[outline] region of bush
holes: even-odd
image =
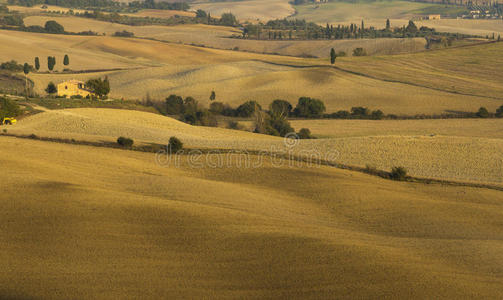
[[[65,30],[63,26],[55,21],[51,20],[45,23],[45,27],[44,27],[46,32],[49,33],[61,34],[65,33]]]
[[[133,32],[129,32],[129,31],[124,30],[122,31],[118,31],[114,33],[114,36],[119,37],[134,37],[134,33]]]
[[[312,139],[314,138],[311,134],[310,130],[307,128],[303,128],[298,132],[297,136],[298,134],[299,139]]]
[[[372,111],[371,115],[371,119],[376,120],[380,120],[384,118],[384,113],[380,110],[374,110],[376,111]]]
[[[227,127],[227,128],[237,130],[243,130],[243,127],[239,122],[231,120],[231,121],[228,122]]]
[[[57,93],[57,89],[56,85],[52,82],[49,82],[49,83],[45,90],[48,94],[52,94]]]
[[[476,115],[480,118],[487,118],[489,117],[489,113],[487,109],[484,107],[480,107],[480,108]]]
[[[353,56],[366,56],[367,54],[365,49],[358,47],[360,48],[355,48],[353,51]]]
[[[503,118],[503,105],[501,106],[496,110],[496,114],[495,116],[499,118]]]
[[[183,143],[177,138],[173,136],[173,137],[170,138],[167,148],[168,153],[171,154],[175,154],[183,149]]]
[[[165,102],[166,106],[166,114],[169,115],[177,115],[183,113],[184,109],[184,105],[183,98],[179,96],[175,95],[170,95],[166,100]]]
[[[120,137],[117,139],[117,143],[122,146],[125,147],[132,147],[134,143],[134,141],[132,139],[124,137]]]
[[[407,177],[407,170],[403,167],[393,167],[390,176],[391,174],[391,179],[399,181],[405,181]]]

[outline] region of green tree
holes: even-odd
[[[50,95],[57,93],[57,88],[53,82],[49,82],[48,86],[46,87],[45,91]]]
[[[223,25],[228,26],[234,26],[238,24],[236,17],[231,13],[225,13],[221,15],[220,23]]]
[[[503,105],[501,106],[496,110],[496,114],[495,116],[499,118],[503,118]]]
[[[23,66],[23,71],[25,75],[29,75],[28,74],[30,71],[30,67],[28,63],[25,63]]]
[[[353,56],[366,56],[367,54],[365,49],[360,47],[353,49]]]
[[[183,98],[179,96],[175,95],[171,95],[167,98],[166,99],[165,103],[166,109],[166,114],[169,115],[175,115],[182,114],[184,110],[184,107]]]
[[[269,110],[271,114],[272,115],[278,118],[285,118],[289,116],[293,108],[291,104],[287,101],[279,99],[275,99],[269,106]]]
[[[48,64],[48,68],[51,72],[53,70],[55,65],[56,65],[56,61],[55,57],[48,56],[50,57],[47,58]]]
[[[300,139],[312,139],[311,131],[307,128],[301,128],[297,135],[299,138]]]
[[[389,31],[390,29],[390,21],[388,18],[386,21],[386,30]]]
[[[55,21],[51,20],[46,22],[44,27],[46,31],[46,32],[51,33],[57,34],[61,34],[65,33],[65,30],[63,26]]]
[[[334,48],[332,48],[330,54],[331,60],[331,64],[334,64],[337,57],[337,55]]]
[[[70,62],[69,59],[69,57],[66,53],[64,57],[63,64],[66,66],[68,66]]]
[[[183,143],[177,138],[173,136],[174,137],[171,137],[167,146],[167,150],[169,154],[175,154],[182,150],[183,148]]]
[[[100,98],[103,98],[109,94],[110,90],[110,85],[107,75],[103,81],[101,78],[91,79],[86,82],[86,87],[90,89],[94,94]]]
[[[489,113],[487,109],[484,107],[480,107],[480,108],[476,115],[480,118],[487,118],[489,117]]]
[[[35,57],[35,67],[37,71],[40,69],[40,64],[39,57]]]
[[[3,97],[0,97],[0,119],[2,119],[6,117],[15,117],[21,114],[21,109],[20,109],[18,104],[15,102]]]
[[[312,118],[320,118],[326,110],[324,103],[320,100],[308,97],[300,97],[297,105],[294,110],[294,114],[299,117]]]
[[[209,101],[214,101],[216,99],[216,95],[215,91],[212,91],[209,99],[211,100]]]
[[[413,33],[414,34],[418,32],[418,29],[414,22],[411,20],[410,20],[406,28],[406,31],[410,33]]]
[[[198,9],[196,12],[196,17],[199,18],[207,18],[207,14],[204,10]]]
[[[255,101],[249,101],[240,105],[236,110],[236,112],[237,116],[242,117],[249,117],[253,115],[256,111],[260,111],[261,110],[261,106]]]

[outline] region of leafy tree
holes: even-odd
[[[56,61],[55,57],[48,56],[50,57],[47,58],[48,64],[48,68],[51,72],[53,70],[55,65],[56,65]]]
[[[173,136],[173,137],[170,138],[167,148],[168,153],[171,154],[175,154],[181,150],[183,149],[183,143],[177,138]]]
[[[110,90],[110,85],[107,75],[103,81],[101,78],[91,79],[86,82],[86,87],[90,89],[94,94],[100,98],[102,98],[109,94]]]
[[[249,101],[240,105],[236,110],[236,115],[240,117],[250,117],[254,113],[261,110],[261,106],[255,101]]]
[[[0,119],[4,118],[5,117],[15,117],[21,114],[21,110],[16,102],[14,102],[7,98],[1,97],[0,98]]]
[[[207,14],[204,10],[198,9],[196,12],[196,17],[199,18],[207,18],[208,15]]]
[[[228,26],[234,26],[238,24],[236,17],[231,13],[225,13],[221,15],[220,23],[223,25]]]
[[[222,114],[225,109],[226,109],[226,105],[224,103],[220,102],[211,102],[209,111],[215,114]]]
[[[476,115],[480,118],[487,118],[489,117],[489,113],[487,109],[484,107],[480,107],[480,108]]]
[[[289,116],[293,108],[291,104],[287,101],[279,99],[277,99],[272,102],[269,106],[270,113],[275,116],[282,118]]]
[[[216,95],[215,91],[212,91],[209,99],[211,100],[209,101],[214,101],[216,99]]]
[[[324,103],[320,100],[308,97],[300,97],[297,105],[294,110],[294,114],[299,117],[312,118],[318,118],[322,116],[326,109]]]
[[[70,62],[69,59],[69,57],[66,53],[64,57],[63,64],[66,66],[68,66]]]
[[[191,113],[193,114],[197,112],[198,110],[198,101],[192,97],[186,97],[184,101],[184,113]]]
[[[23,71],[26,76],[30,71],[30,67],[28,63],[25,63],[23,67]]]
[[[334,64],[336,59],[337,55],[334,48],[332,48],[330,53],[331,59],[331,64]]]
[[[40,64],[39,57],[35,57],[35,67],[37,71],[40,69]]]
[[[166,100],[165,102],[166,106],[166,114],[171,115],[177,115],[183,113],[184,109],[184,105],[183,98],[179,96],[175,95],[170,95]]]
[[[414,34],[418,32],[418,29],[414,22],[411,20],[410,20],[406,28],[406,31],[410,33],[413,33]]]
[[[311,139],[314,137],[311,134],[310,130],[307,128],[301,128],[297,135],[299,138],[300,139]]]
[[[44,27],[47,33],[61,34],[65,33],[65,30],[63,26],[55,21],[51,20],[46,22]]]
[[[134,142],[132,139],[124,137],[123,138],[122,136],[117,139],[117,143],[122,146],[125,147],[129,148],[133,146]]]
[[[365,107],[352,107],[351,110],[351,116],[358,118],[360,118],[365,117],[369,115],[369,110]]]
[[[49,82],[49,83],[45,90],[47,93],[51,95],[52,94],[57,93],[57,88],[53,82]]]
[[[376,111],[372,111],[371,115],[371,119],[378,120],[380,120],[384,118],[384,113],[380,110],[374,110]]]
[[[495,116],[499,118],[503,118],[503,105],[501,106],[496,110],[496,114]]]
[[[389,31],[390,29],[390,21],[388,18],[386,21],[386,31]]]

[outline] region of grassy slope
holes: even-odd
[[[325,4],[311,4],[294,6],[298,13],[290,18],[304,19],[322,24],[330,23],[335,24],[350,24],[348,23],[360,24],[364,19],[366,26],[373,26],[377,28],[384,28],[386,19],[390,19],[393,26],[401,26],[406,25],[413,16],[428,14],[439,14],[452,13],[456,14],[460,9],[455,6],[451,6],[446,10],[445,5],[402,1],[385,1],[352,3],[343,1],[338,1]],[[503,34],[503,25],[501,20],[471,20],[444,19],[440,20],[428,20],[415,22],[420,26],[426,26],[435,28],[439,31],[450,32],[456,32],[475,35],[492,35],[493,32]]]
[[[360,72],[378,78],[411,83],[454,92],[482,95],[502,99],[503,86],[501,84],[503,80],[503,62],[500,58],[500,54],[503,49],[503,43],[495,43],[486,45],[466,47],[425,52],[422,53],[375,57],[367,57],[360,60],[344,60],[336,65],[356,72]]]
[[[8,132],[28,135],[33,133],[45,137],[58,137],[70,139],[114,142],[120,135],[132,138],[138,143],[152,143],[166,144],[171,136],[178,136],[188,147],[275,151],[291,151],[295,154],[306,156],[314,155],[319,158],[362,167],[370,165],[382,170],[389,170],[395,166],[404,166],[412,175],[416,176],[464,181],[483,182],[499,185],[503,185],[503,139],[495,133],[501,126],[502,120],[491,120],[479,125],[475,122],[460,123],[445,130],[434,129],[434,123],[428,126],[406,122],[384,121],[376,122],[373,130],[364,129],[365,124],[369,125],[369,121],[361,121],[359,129],[352,125],[354,121],[342,122],[339,129],[325,129],[325,132],[331,132],[330,138],[313,140],[303,140],[295,147],[286,149],[283,139],[275,137],[219,128],[195,127],[158,115],[142,112],[111,109],[96,109],[89,108],[45,112],[22,120],[17,125],[7,128]],[[318,122],[300,121],[302,125],[293,122],[294,127],[298,130],[303,127],[311,128],[316,135],[321,132]],[[330,123],[324,123],[328,128],[338,125],[336,121]],[[349,127],[347,132],[341,135],[339,131]],[[479,131],[488,133],[482,135]],[[433,133],[438,135],[429,136]]]
[[[0,236],[0,297],[12,297],[66,299],[75,297],[104,298],[149,297],[204,298],[326,298],[342,294],[357,297],[457,298],[465,296],[496,298],[499,294],[503,279],[501,192],[478,189],[396,183],[355,173],[328,168],[272,167],[267,161],[261,169],[216,168],[191,169],[184,161],[179,168],[164,168],[155,164],[153,155],[125,151],[56,144],[1,137],[0,142],[3,152],[0,161],[9,172],[0,174],[3,185]]]

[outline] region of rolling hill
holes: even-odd
[[[344,295],[359,297],[455,298],[469,296],[497,299],[503,282],[501,212],[501,192],[479,189],[393,182],[361,174],[324,167],[315,168],[279,166],[266,162],[259,168],[193,168],[184,158],[178,167],[162,167],[156,164],[152,154],[0,137],[1,163],[8,171],[0,174],[3,190],[0,233],[0,297],[5,298],[40,298],[63,299],[80,297],[91,298],[272,298],[315,299]]]

